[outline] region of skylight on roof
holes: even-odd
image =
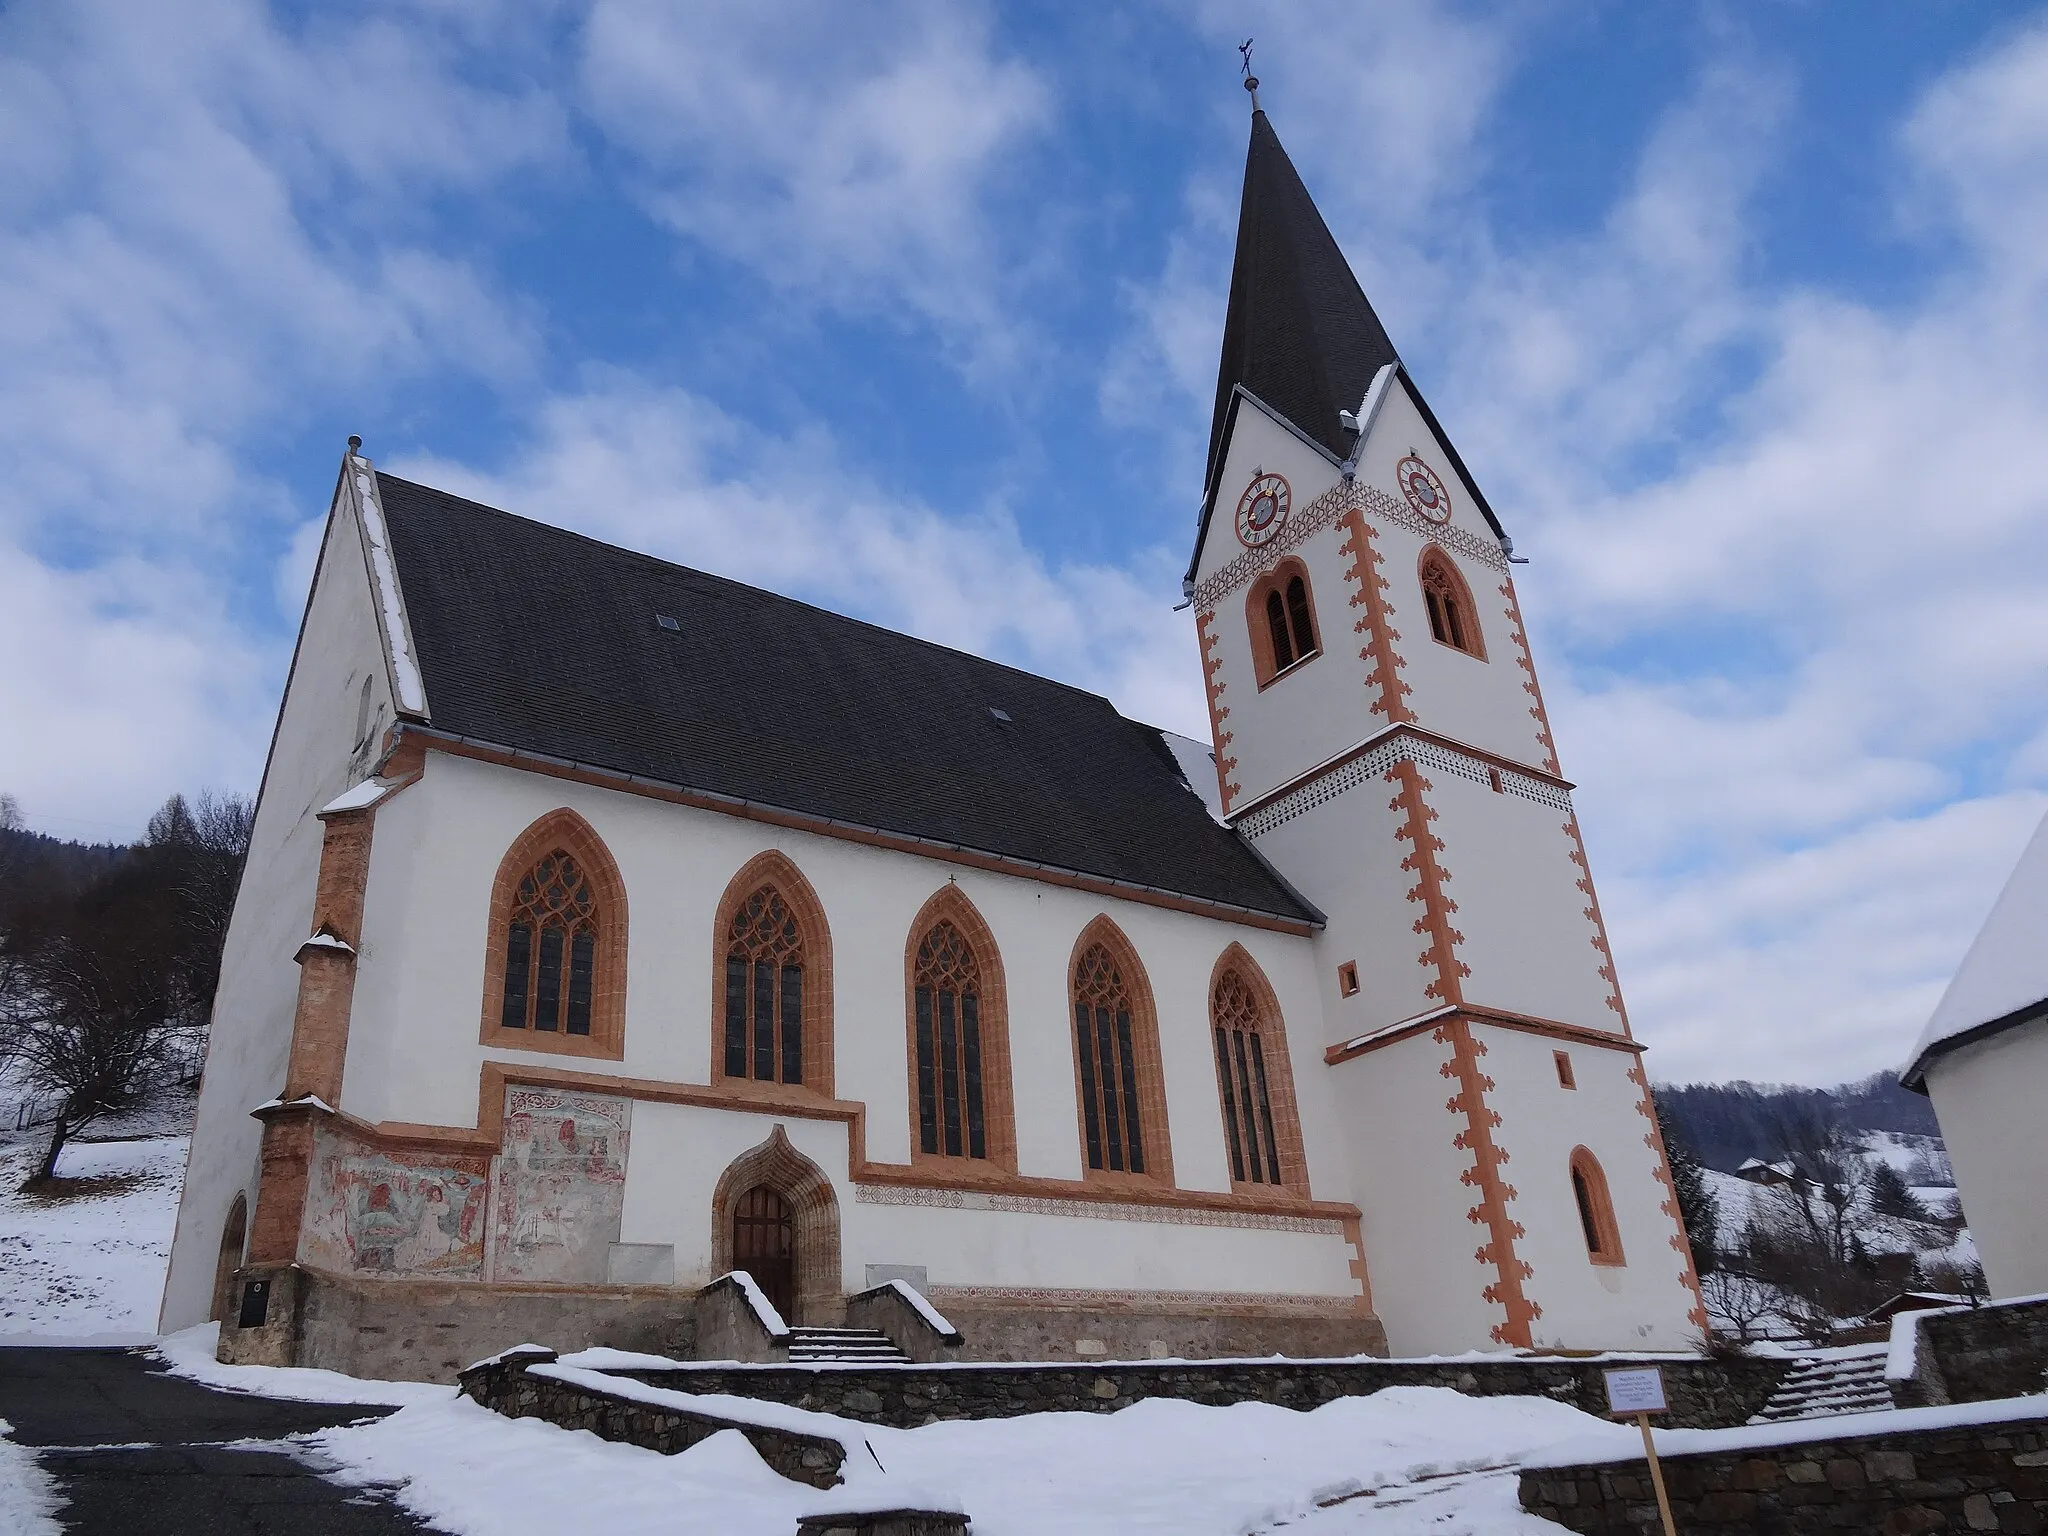
[[[658,625],[661,629],[673,632],[680,632],[680,625],[677,619],[669,615],[657,613],[655,617]]]
[[[992,718],[1001,723],[1007,724],[1012,723],[1012,717],[1008,712],[998,707],[990,706],[988,712]]]

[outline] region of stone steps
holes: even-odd
[[[1887,1354],[1884,1345],[1851,1354],[1804,1360],[1786,1374],[1762,1409],[1749,1419],[1752,1425],[1887,1410],[1895,1406],[1885,1376]]]
[[[876,1329],[797,1327],[791,1329],[787,1358],[793,1363],[827,1362],[873,1364],[909,1364],[911,1359],[885,1334]]]

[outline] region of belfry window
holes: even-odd
[[[1247,616],[1258,683],[1263,687],[1283,672],[1317,655],[1320,649],[1315,626],[1313,600],[1305,568],[1298,558],[1290,557],[1252,586],[1248,595]]]
[[[558,848],[541,859],[520,881],[505,932],[504,979],[500,1028],[590,1035],[599,927],[598,905],[585,872],[568,852]]]
[[[926,1154],[983,1159],[989,1156],[985,1107],[981,982],[976,957],[965,937],[952,922],[942,920],[927,931],[917,951],[914,978],[914,1020],[920,1148]]]
[[[1569,1162],[1569,1177],[1589,1259],[1595,1264],[1618,1266],[1625,1263],[1618,1230],[1604,1172],[1591,1152],[1584,1147],[1574,1149]]]
[[[1233,1179],[1240,1182],[1281,1184],[1283,1180],[1281,1152],[1276,1134],[1260,1009],[1251,990],[1235,969],[1224,972],[1212,995],[1213,1033]]]
[[[1138,1056],[1132,995],[1118,962],[1103,944],[1088,947],[1077,963],[1073,979],[1073,1001],[1086,1153],[1089,1169],[1137,1173],[1146,1173],[1144,1128],[1141,1122]]]
[[[1481,660],[1485,660],[1485,651],[1470,590],[1454,563],[1439,549],[1433,546],[1424,552],[1419,567],[1420,581],[1432,636],[1438,642]]]
[[[725,1077],[791,1084],[804,1082],[804,1025],[805,947],[802,925],[774,885],[760,887],[737,906],[726,936],[723,1045]]]

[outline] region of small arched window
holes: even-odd
[[[1569,1165],[1572,1190],[1589,1258],[1596,1264],[1619,1266],[1625,1263],[1604,1171],[1591,1152],[1583,1146],[1573,1150]]]
[[[487,1044],[615,1057],[622,1051],[626,911],[623,884],[604,844],[581,817],[563,808],[530,825],[504,856],[493,889],[483,1039]]]
[[[1157,1033],[1148,982],[1121,931],[1103,917],[1082,934],[1070,975],[1076,1063],[1086,1164],[1089,1173],[1136,1174],[1171,1183]]]
[[[1312,594],[1305,565],[1297,558],[1289,557],[1251,587],[1246,605],[1256,674],[1261,688],[1272,681],[1282,672],[1319,654],[1320,647],[1315,624]]]
[[[1455,564],[1440,548],[1431,545],[1421,556],[1419,575],[1432,636],[1438,642],[1481,660],[1486,659],[1483,639],[1470,589]]]
[[[821,902],[800,870],[781,852],[769,849],[748,862],[729,882],[716,915],[712,1036],[712,1078],[801,1087],[830,1097],[833,1080],[830,936]]]
[[[724,1051],[726,1076],[798,1085],[804,1081],[804,1007],[805,951],[803,929],[786,901],[774,885],[764,885],[750,894],[733,915],[728,928],[725,961]]]
[[[1232,1181],[1238,1184],[1291,1187],[1306,1192],[1306,1166],[1283,1027],[1276,1000],[1262,972],[1241,945],[1232,944],[1218,963],[1210,987],[1212,1033]]]

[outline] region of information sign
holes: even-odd
[[[1643,1413],[1668,1411],[1661,1368],[1652,1366],[1643,1368],[1607,1369],[1604,1375],[1611,1413],[1615,1415],[1633,1415]]]

